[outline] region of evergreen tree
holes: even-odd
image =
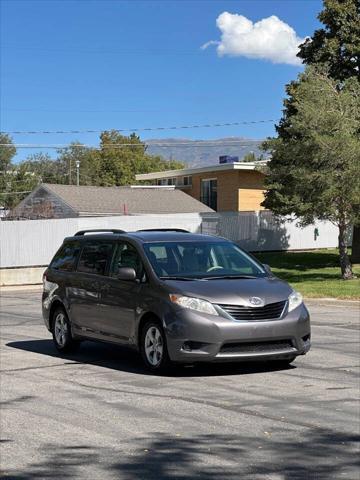
[[[352,77],[360,81],[360,4],[359,0],[325,0],[323,10],[318,17],[325,27],[317,30],[316,30],[312,38],[308,40],[301,46],[299,56],[307,65],[314,65],[324,64],[328,66],[330,76],[338,82],[338,88],[341,88],[342,81]],[[355,224],[354,229],[352,247],[352,261],[360,263],[360,225]]]
[[[266,181],[268,190],[264,205],[275,212],[284,214],[295,213],[304,225],[310,223],[316,218],[330,219],[339,226],[339,248],[341,269],[343,278],[352,278],[352,270],[346,247],[346,231],[352,224],[356,227],[360,222],[359,214],[360,150],[359,144],[360,132],[359,103],[360,59],[360,7],[359,0],[324,0],[324,7],[318,17],[325,27],[316,30],[312,38],[306,40],[300,47],[299,57],[309,66],[303,75],[288,85],[286,89],[288,96],[284,101],[284,114],[276,128],[279,137],[266,141],[263,147],[271,149],[274,158],[268,163],[269,174]]]
[[[360,4],[359,0],[324,0],[324,7],[317,18],[323,23],[324,27],[315,31],[312,37],[308,39],[302,44],[298,55],[306,65],[327,65],[330,77],[340,82],[351,77],[359,79],[360,71]]]
[[[352,225],[360,221],[360,138],[359,134],[360,116],[360,83],[352,78],[344,81],[341,90],[337,88],[336,81],[330,78],[326,70],[321,72],[313,67],[307,67],[306,72],[300,75],[298,81],[288,85],[287,92],[291,100],[290,114],[285,108],[283,119],[278,129],[278,137],[264,142],[264,148],[272,153],[272,158],[268,165],[268,174],[265,180],[267,190],[263,205],[279,214],[295,214],[303,225],[313,223],[316,218],[331,221],[339,227],[339,247],[341,271],[344,279],[352,278],[352,270],[346,247],[348,229]]]

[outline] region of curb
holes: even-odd
[[[14,285],[0,286],[0,295],[2,293],[14,291],[41,291],[42,289],[42,284],[36,284],[34,285]]]
[[[353,300],[341,299],[329,297],[321,297],[317,298],[311,297],[304,297],[304,300],[306,304],[315,306],[318,305],[344,306],[356,306],[360,308],[360,299],[358,300]]]

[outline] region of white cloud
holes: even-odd
[[[219,56],[229,55],[230,56],[243,56],[249,58],[269,60],[274,63],[282,63],[294,65],[301,65],[301,60],[296,57],[299,46],[305,39],[298,37],[294,29],[274,15],[263,19],[255,23],[241,15],[224,12],[217,17],[216,23],[221,32],[221,41],[216,41],[212,40],[204,44],[201,48],[205,49],[211,45],[217,45],[217,52]]]

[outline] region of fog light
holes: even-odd
[[[183,346],[182,347],[183,350],[187,351],[191,351],[191,347],[190,342],[184,342]]]
[[[183,343],[182,350],[187,351],[201,350],[203,347],[207,345],[206,343],[193,341],[187,341]]]

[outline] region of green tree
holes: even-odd
[[[92,154],[93,179],[96,184],[108,186],[115,185],[119,186],[124,185],[134,184],[136,174],[180,168],[184,166],[181,162],[165,160],[159,156],[150,155],[146,153],[146,146],[135,133],[128,136],[124,136],[115,131],[104,131],[100,137],[100,148]]]
[[[0,173],[5,174],[12,169],[12,160],[16,153],[16,148],[13,143],[12,138],[8,135],[0,132]]]
[[[95,170],[96,162],[96,150],[82,146],[79,142],[73,142],[67,147],[57,151],[58,155],[57,160],[59,163],[59,169],[61,170],[62,178],[63,180],[59,183],[76,184],[76,178],[77,172],[76,163],[79,162],[80,184],[83,185],[97,185],[97,171]]]
[[[13,201],[13,197],[12,193],[13,187],[17,184],[12,181],[14,180],[12,160],[16,154],[16,148],[13,143],[12,138],[6,134],[0,133],[0,206],[7,209],[12,207]]]
[[[7,208],[13,208],[23,200],[27,194],[33,190],[40,182],[38,176],[32,172],[29,171],[24,163],[21,163],[15,166],[11,174],[11,179],[9,182],[11,195],[9,197],[7,204]]]
[[[303,60],[305,64],[312,65],[324,64],[328,66],[330,77],[336,80],[342,81],[351,77],[359,78],[360,66],[360,4],[359,0],[324,0],[324,7],[317,18],[323,23],[324,27],[315,31],[313,36],[305,41],[300,48],[299,57]]]
[[[66,168],[61,159],[62,158],[52,159],[49,154],[40,152],[41,153],[36,153],[29,156],[20,164],[27,172],[32,174],[36,178],[38,183],[66,183],[67,179],[67,175]]]
[[[307,65],[318,65],[324,64],[328,66],[330,76],[338,82],[338,88],[341,88],[342,81],[351,77],[360,80],[360,4],[359,0],[325,0],[323,9],[318,16],[319,20],[323,23],[324,27],[316,30],[312,38],[309,39],[301,46],[299,56]],[[352,248],[352,261],[356,262],[360,262],[360,225],[355,224],[354,228]]]
[[[360,83],[352,78],[343,81],[341,90],[335,80],[330,78],[327,70],[308,66],[305,73],[301,74],[296,82],[292,82],[286,89],[289,97],[285,102],[284,116],[278,127],[278,137],[266,141],[262,147],[271,152],[272,158],[268,165],[268,174],[265,181],[267,190],[263,205],[279,214],[295,214],[303,225],[314,223],[315,218],[329,220],[339,227],[339,247],[341,271],[344,279],[353,278],[352,269],[346,248],[347,232],[351,225],[360,221]]]

